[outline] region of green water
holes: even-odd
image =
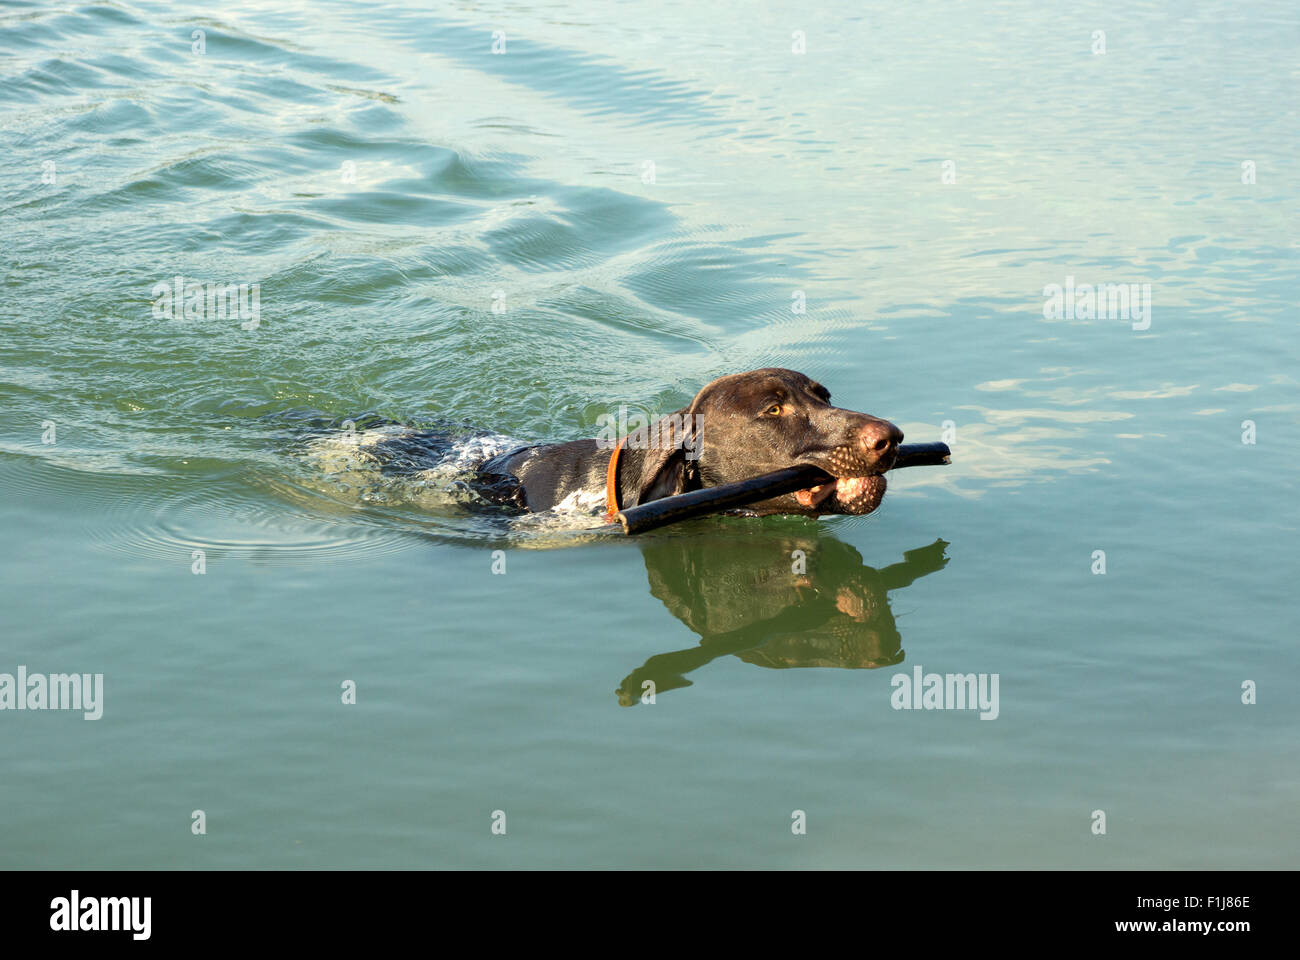
[[[1297,201],[1296,11],[1289,4],[947,5],[601,3],[408,5],[267,2],[204,8],[183,3],[26,4],[0,7],[0,599],[0,671],[103,673],[103,714],[0,711],[0,866],[193,866],[1296,867],[1300,819],[1296,689]],[[586,437],[619,405],[667,413],[714,375],[768,365],[796,367],[829,386],[838,404],[892,419],[915,441],[952,431],[953,466],[897,473],[882,509],[868,518],[705,520],[636,542],[594,543],[545,523],[504,524],[465,514],[443,490],[328,469],[318,439],[356,423],[454,421],[522,440]],[[893,710],[891,676],[914,669],[999,676],[999,712]],[[1150,328],[1123,319],[1045,318],[1045,286],[1081,283],[1151,284]],[[256,327],[229,316],[155,317],[156,286],[176,278],[260,286]]]

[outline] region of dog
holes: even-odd
[[[886,490],[885,473],[893,466],[904,435],[893,423],[877,417],[832,406],[828,389],[800,372],[782,368],[765,368],[721,377],[705,385],[687,406],[620,440],[598,438],[525,446],[494,455],[479,466],[471,485],[485,500],[529,512],[544,512],[565,503],[603,501],[608,517],[623,508],[698,489],[740,481],[788,467],[806,465],[820,467],[837,480],[751,505],[746,512],[757,515],[869,514],[879,506]]]

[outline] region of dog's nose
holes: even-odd
[[[888,453],[892,448],[896,448],[902,442],[904,435],[902,431],[890,422],[879,420],[874,420],[863,427],[860,433],[860,439],[863,446],[868,452],[879,456]]]

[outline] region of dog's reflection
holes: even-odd
[[[811,667],[874,668],[900,663],[905,653],[886,595],[946,566],[945,540],[903,553],[903,561],[878,569],[866,566],[856,548],[828,536],[776,537],[759,535],[733,538],[670,538],[643,546],[651,593],[663,602],[669,611],[701,637],[696,647],[653,656],[623,680],[616,692],[621,705],[632,706],[652,691],[655,695],[692,684],[684,675],[728,653],[748,663],[769,668]]]

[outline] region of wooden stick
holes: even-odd
[[[834,477],[817,467],[797,466],[734,483],[701,489],[624,509],[615,516],[626,535],[636,534],[685,520],[740,507],[825,483],[834,482]],[[893,469],[916,466],[946,464],[950,462],[951,451],[946,444],[937,442],[900,445]]]

